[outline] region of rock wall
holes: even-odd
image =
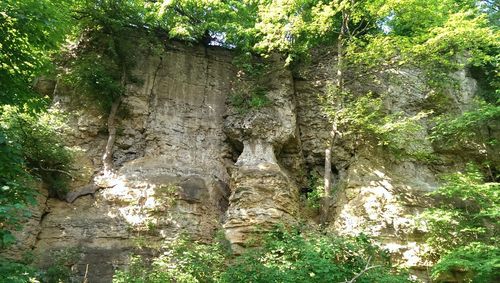
[[[115,269],[126,263],[128,255],[138,248],[153,249],[161,245],[162,241],[186,232],[199,240],[210,240],[222,225],[228,204],[230,177],[226,169],[226,159],[232,157],[223,130],[226,97],[234,74],[231,55],[226,51],[206,49],[198,46],[188,47],[182,44],[172,44],[160,55],[144,54],[133,74],[142,82],[127,85],[126,95],[120,109],[117,136],[113,158],[116,169],[113,176],[105,178],[106,188],[91,194],[79,196],[73,203],[52,199],[47,203],[47,214],[41,224],[42,228],[35,251],[49,257],[52,250],[75,247],[81,250],[81,258],[74,268],[81,277],[89,264],[89,282],[110,282]],[[67,133],[69,144],[78,151],[78,159],[75,163],[79,166],[80,178],[73,185],[73,192],[81,194],[81,187],[91,182],[95,174],[100,170],[102,154],[106,143],[105,116],[91,106],[85,107],[72,104],[67,96],[60,96],[56,106],[73,115]]]
[[[296,222],[298,209],[298,189],[290,174],[278,162],[276,154],[289,140],[297,138],[296,116],[294,98],[293,79],[291,73],[283,68],[278,68],[269,73],[269,79],[265,84],[265,88],[269,90],[266,94],[269,101],[267,106],[241,113],[229,105],[225,122],[225,130],[229,138],[234,142],[243,144],[243,149],[232,169],[230,206],[227,212],[227,219],[224,225],[226,237],[231,243],[234,251],[239,253],[257,229],[268,229],[279,223],[291,224]],[[280,62],[275,61],[273,65],[279,66]]]
[[[430,153],[436,153],[439,158],[439,162],[429,162],[415,158],[398,158],[387,149],[368,139],[352,139],[347,132],[351,129],[343,129],[342,138],[336,140],[332,152],[332,172],[334,203],[329,216],[328,230],[341,235],[355,235],[362,233],[372,236],[382,247],[390,251],[396,264],[409,268],[423,281],[429,280],[427,270],[431,263],[425,261],[423,255],[427,252],[423,241],[425,232],[416,228],[415,217],[426,208],[432,206],[432,201],[425,195],[439,187],[438,176],[463,166],[465,162],[454,156],[438,154],[427,139],[430,121],[424,117],[417,120],[422,128],[415,134],[415,142],[408,146]],[[327,96],[329,85],[334,84],[336,59],[327,53],[316,55],[322,60],[315,60],[308,66],[298,70],[295,84],[298,124],[303,155],[308,169],[323,174],[324,152],[329,136],[331,125],[323,108],[322,99]],[[365,94],[372,91],[383,98],[383,109],[388,113],[398,113],[407,118],[415,117],[426,110],[433,93],[425,84],[425,77],[416,70],[403,70],[389,69],[375,75],[352,78],[357,74],[348,74],[346,88],[355,94]],[[458,72],[457,78],[460,85],[458,89],[447,94],[456,108],[466,108],[472,101],[476,88],[475,81],[467,76],[465,72]]]
[[[293,74],[275,57],[264,82],[246,81],[251,84],[263,84],[269,100],[265,106],[241,112],[229,99],[242,81],[232,62],[232,52],[222,49],[193,46],[172,42],[160,54],[146,52],[134,71],[138,83],[129,83],[118,117],[118,127],[113,159],[116,169],[113,175],[100,180],[107,188],[96,191],[81,191],[83,187],[93,182],[101,168],[101,158],[106,142],[106,116],[92,105],[74,101],[67,93],[78,90],[56,89],[54,107],[70,114],[66,137],[76,156],[75,169],[78,176],[72,185],[72,202],[44,198],[28,226],[34,227],[19,249],[32,249],[43,257],[40,262],[50,262],[53,252],[62,249],[77,248],[79,257],[70,265],[80,278],[88,268],[89,282],[110,282],[115,270],[125,265],[130,253],[145,253],[158,247],[165,241],[184,233],[204,242],[212,239],[217,230],[223,229],[235,252],[240,252],[255,237],[257,229],[266,229],[277,223],[293,224],[302,221],[317,225],[317,214],[304,213],[304,196],[299,196],[301,189],[308,189],[307,175],[313,172],[323,175],[324,153],[331,127],[321,102],[328,93],[328,85],[333,83],[335,58],[332,54],[315,55],[312,63]],[[382,148],[364,140],[341,139],[334,145],[331,176],[334,181],[335,199],[326,228],[338,234],[357,234],[361,232],[374,236],[384,247],[390,249],[399,264],[421,269],[427,264],[419,257],[422,251],[421,238],[423,231],[414,230],[411,217],[429,205],[424,195],[438,186],[436,175],[455,164],[449,162],[441,166],[432,166],[417,160],[397,160]],[[374,89],[385,94],[384,105],[390,111],[402,111],[409,117],[424,109],[429,93],[424,90],[419,75],[408,71],[390,70],[375,77],[355,79],[348,87],[354,92],[362,93]],[[474,82],[462,74],[463,89],[460,105],[465,105],[475,91]],[[423,129],[427,128],[427,121],[422,119]],[[430,144],[421,144],[426,148],[432,151]],[[387,78],[398,78],[398,84]]]

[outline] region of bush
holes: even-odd
[[[296,230],[287,231],[282,229],[278,229],[268,235],[262,248],[249,251],[236,260],[223,274],[222,282],[342,282],[350,280],[360,274],[355,282],[409,282],[405,274],[393,272],[390,263],[390,259],[387,253],[370,244],[369,240],[363,235],[353,238],[338,237],[312,232],[307,233]],[[364,270],[368,267],[372,269]]]
[[[283,228],[279,228],[267,234],[261,248],[249,250],[239,257],[234,257],[218,242],[208,245],[191,241],[185,237],[173,242],[166,247],[166,251],[149,264],[143,259],[133,256],[129,270],[117,272],[113,282],[248,282],[342,282],[358,276],[356,282],[409,282],[407,274],[398,272],[391,267],[390,259],[387,253],[372,245],[366,237],[347,238],[321,234],[317,232],[304,232],[297,229],[287,230]]]
[[[65,248],[58,250],[52,251],[50,254],[51,261],[51,265],[46,268],[41,274],[42,282],[53,283],[66,282],[70,282],[71,276],[72,275],[71,266],[75,264],[78,260],[80,256],[80,248]]]
[[[71,153],[62,143],[59,138],[59,131],[64,125],[60,115],[54,112],[30,113],[22,111],[15,107],[4,106],[0,119],[0,126],[6,138],[6,145],[9,149],[17,152],[18,163],[23,169],[27,173],[36,178],[40,179],[48,186],[51,196],[59,197],[63,197],[67,191],[67,184],[71,177],[69,172],[72,159]]]
[[[167,244],[164,248],[165,252],[153,260],[148,264],[147,259],[136,256],[132,257],[128,270],[123,271],[119,271],[115,274],[113,282],[119,283],[140,282],[156,283],[171,282],[185,283],[198,282],[217,282],[221,275],[225,267],[225,261],[227,257],[222,245],[216,243],[208,245],[193,241],[191,241],[186,237],[182,237]]]
[[[47,185],[52,196],[63,197],[67,189],[67,183],[70,178],[68,173],[71,160],[71,154],[58,140],[57,127],[61,125],[53,114],[47,113],[35,113],[23,112],[19,108],[10,106],[1,106],[0,111],[0,224],[0,249],[16,241],[10,231],[20,228],[20,223],[23,218],[29,215],[27,207],[35,203],[37,193],[35,180],[41,180]]]
[[[5,258],[0,256],[0,283],[14,283],[37,282],[51,283],[70,282],[72,273],[71,270],[71,266],[76,263],[80,255],[80,250],[77,248],[66,248],[51,252],[50,255],[51,264],[43,269],[38,269],[32,265],[34,259],[32,255],[27,255],[23,260],[17,261]]]
[[[440,282],[451,274],[455,277],[460,277],[463,282],[497,282],[500,275],[500,248],[497,246],[489,245],[477,242],[473,242],[463,247],[458,248],[450,253],[443,256],[436,265],[432,268],[432,279],[438,282]]]
[[[426,256],[437,263],[432,271],[432,277],[438,281],[448,275],[461,274],[466,282],[494,282],[489,280],[498,276],[499,253],[497,236],[500,231],[498,220],[500,213],[500,183],[485,183],[483,175],[476,166],[469,164],[464,172],[459,172],[444,177],[445,184],[432,194],[438,201],[436,207],[427,210],[420,217],[428,231],[427,243],[432,250]]]
[[[33,282],[37,282],[35,280],[37,276],[37,270],[26,263],[22,262],[17,262],[6,258],[0,257],[0,283],[18,283]]]

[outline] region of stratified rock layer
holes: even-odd
[[[243,144],[243,150],[236,162],[231,175],[231,184],[232,194],[229,200],[229,208],[227,212],[227,220],[224,225],[226,237],[231,243],[234,251],[238,253],[248,244],[257,244],[258,240],[254,235],[269,229],[278,224],[290,224],[296,222],[298,207],[298,189],[292,177],[278,163],[275,152],[283,147],[285,143],[296,136],[296,121],[293,85],[291,73],[280,67],[273,72],[269,74],[269,79],[265,84],[266,96],[269,100],[268,104],[261,109],[252,109],[246,113],[239,113],[229,105],[225,128],[226,132],[231,139]],[[278,61],[275,66],[280,66]]]
[[[18,256],[23,252],[32,250],[41,255],[40,262],[50,264],[54,250],[77,248],[79,256],[71,265],[79,281],[88,268],[89,282],[110,282],[115,270],[126,265],[130,253],[147,253],[162,245],[164,241],[185,233],[198,240],[210,241],[218,229],[223,229],[235,252],[240,253],[245,247],[258,244],[258,234],[276,224],[290,225],[302,220],[313,224],[318,221],[317,214],[305,213],[304,195],[298,193],[310,190],[312,173],[322,179],[325,147],[328,143],[331,126],[323,105],[335,77],[335,56],[328,54],[314,55],[311,64],[292,75],[277,58],[272,59],[271,68],[261,81],[243,80],[232,64],[232,54],[226,50],[174,43],[168,44],[162,54],[145,52],[132,73],[138,83],[129,83],[117,119],[117,135],[113,158],[116,171],[109,175],[99,176],[106,139],[106,116],[93,105],[71,99],[70,90],[58,89],[53,106],[70,114],[66,135],[68,144],[75,152],[75,173],[70,202],[48,199],[42,194],[25,233],[18,235],[22,242],[9,252]],[[370,141],[352,138],[346,133],[333,146],[331,178],[334,182],[333,205],[327,218],[326,228],[338,234],[355,235],[362,232],[373,236],[381,245],[390,250],[399,264],[417,268],[426,267],[420,256],[422,249],[422,232],[414,228],[412,217],[428,206],[425,194],[438,186],[437,175],[464,162],[443,156],[443,166],[432,166],[415,159],[398,160],[386,150]],[[383,107],[389,113],[399,112],[406,117],[412,117],[424,109],[429,97],[418,72],[409,70],[388,70],[374,76],[352,80],[345,88],[358,95],[373,91],[384,95]],[[461,95],[449,94],[458,109],[466,109],[475,90],[475,82],[460,71],[456,75],[461,84]],[[249,98],[256,87],[266,92],[265,104],[241,110],[231,102],[231,97],[239,91],[244,91],[242,97]],[[423,129],[414,135],[419,139],[427,135],[428,121],[419,120]],[[434,150],[428,142],[421,142],[416,149],[430,152]],[[87,186],[96,182],[103,188]]]
[[[42,228],[35,251],[48,257],[56,249],[78,247],[83,255],[74,269],[82,276],[89,263],[89,282],[110,282],[114,270],[126,263],[128,255],[138,248],[156,248],[165,240],[186,233],[199,240],[210,240],[220,227],[228,205],[230,179],[225,166],[225,159],[229,154],[223,130],[226,97],[234,74],[230,55],[227,51],[206,49],[202,47],[187,47],[181,44],[172,44],[161,56],[145,54],[133,72],[142,83],[128,85],[118,120],[118,136],[116,140],[113,157],[116,170],[113,175],[101,177],[99,182],[107,187],[87,196],[79,189],[92,181],[92,175],[99,171],[106,137],[101,129],[105,124],[103,115],[88,109],[78,109],[61,97],[60,108],[79,116],[70,121],[71,131],[68,131],[68,142],[79,151],[77,164],[82,166],[82,176],[74,185],[73,193],[81,195],[72,204],[50,199],[47,206],[48,213],[41,224]]]

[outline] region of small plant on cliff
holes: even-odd
[[[42,282],[53,283],[66,282],[70,282],[71,277],[72,273],[71,267],[77,262],[81,254],[81,250],[78,248],[63,248],[63,249],[52,251],[50,254],[50,265],[46,269],[41,272],[41,276]]]
[[[314,171],[310,173],[308,180],[309,191],[306,193],[307,205],[312,208],[316,209],[320,207],[320,201],[324,194],[323,180],[319,174]]]
[[[230,100],[231,104],[235,107],[237,111],[241,114],[245,113],[253,109],[259,109],[263,107],[269,105],[270,101],[268,97],[266,97],[266,89],[261,87],[255,87],[254,89],[248,90],[248,93],[242,91],[236,92],[230,96]]]

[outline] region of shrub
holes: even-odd
[[[113,282],[119,283],[138,282],[158,283],[167,282],[189,283],[194,282],[218,282],[218,279],[225,267],[225,261],[227,256],[221,244],[216,243],[209,245],[190,240],[186,237],[181,237],[165,245],[163,253],[148,264],[146,259],[136,256],[132,257],[128,270],[123,271],[119,271],[115,274]]]
[[[222,282],[342,282],[350,280],[359,274],[356,282],[408,282],[407,275],[392,271],[388,254],[376,247],[370,244],[369,240],[363,235],[353,238],[336,237],[331,235],[325,235],[315,232],[305,232],[295,229],[290,231],[279,229],[268,235],[261,248],[249,251],[236,260],[223,274]]]
[[[476,166],[469,164],[464,172],[460,172],[444,176],[445,184],[430,195],[438,199],[437,207],[426,210],[420,217],[428,231],[427,244],[431,247],[431,252],[427,254],[430,259],[437,262],[432,271],[432,277],[439,282],[446,275],[460,273],[464,278],[465,282],[488,282],[498,274],[499,255],[498,240],[496,236],[499,232],[498,218],[500,214],[500,183],[485,183],[483,175]]]
[[[6,258],[0,257],[0,283],[18,283],[33,282],[37,282],[35,280],[38,274],[36,269],[24,262],[17,262]]]
[[[233,257],[220,242],[207,245],[181,238],[166,246],[165,252],[149,264],[143,259],[133,257],[128,270],[116,272],[113,282],[251,282],[341,282],[349,280],[357,276],[356,282],[409,282],[408,277],[405,273],[398,272],[391,267],[390,259],[387,253],[372,245],[365,236],[347,238],[321,234],[317,232],[304,232],[297,228],[289,230],[278,228],[266,235],[262,247],[248,250],[239,257]]]
[[[27,207],[35,203],[37,193],[35,180],[41,180],[48,186],[51,196],[63,197],[66,192],[71,160],[71,154],[58,139],[57,129],[62,125],[54,113],[32,113],[23,111],[17,107],[3,105],[0,109],[0,224],[0,249],[16,241],[10,231],[20,228],[21,219],[29,215]]]

